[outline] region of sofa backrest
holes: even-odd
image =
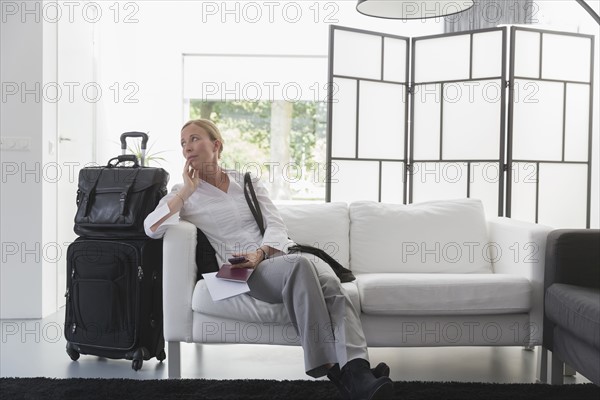
[[[387,273],[394,272],[417,273],[493,273],[490,257],[487,255],[489,250],[487,229],[484,211],[481,201],[472,199],[433,201],[407,205],[370,202],[356,202],[349,205],[350,225],[350,257],[351,269],[357,273]]]
[[[322,203],[318,204],[284,205],[277,206],[287,227],[290,238],[297,243],[318,247],[326,251],[341,264],[345,267],[349,268],[349,224],[348,207],[346,203]],[[319,262],[321,261],[311,256],[311,260]]]

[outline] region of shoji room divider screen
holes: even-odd
[[[326,195],[328,201],[372,200],[386,202],[406,203],[406,172],[408,126],[409,38],[332,26],[330,36],[328,112],[328,174]]]
[[[345,201],[368,200],[403,204],[439,199],[474,197],[481,199],[488,215],[504,215],[558,227],[589,227],[593,49],[593,36],[563,33],[512,27],[509,48],[508,31],[506,27],[414,38],[409,38],[336,26],[330,30],[327,201]]]
[[[510,93],[509,110],[508,143],[507,206],[506,215],[518,219],[538,222],[556,227],[589,227],[590,218],[592,121],[594,37],[590,36],[520,28],[512,28],[511,33]]]

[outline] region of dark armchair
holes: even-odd
[[[561,229],[550,232],[547,239],[544,286],[544,308],[543,353],[542,364],[546,361],[546,350],[552,351],[551,374],[551,384],[559,384],[563,383],[563,369],[565,363],[596,384],[600,386],[600,230],[582,229]]]

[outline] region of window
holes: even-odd
[[[207,118],[216,123],[221,130],[225,143],[221,161],[223,167],[258,174],[269,189],[271,196],[274,200],[321,201],[325,200],[326,120],[326,104],[322,102],[308,101],[289,102],[284,100],[262,101],[212,101],[190,100],[190,119]]]
[[[184,64],[184,119],[208,118],[217,124],[222,132],[225,142],[221,160],[223,167],[259,175],[275,201],[325,201],[327,106],[326,102],[327,56],[269,55],[185,55],[183,60]]]

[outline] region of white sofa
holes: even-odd
[[[357,279],[343,285],[355,306],[360,309],[364,332],[370,347],[471,346],[533,346],[541,344],[545,241],[550,227],[498,217],[486,219],[481,202],[472,198],[404,205],[363,202],[281,206],[280,211],[292,238],[299,243],[315,245],[326,250],[342,264],[353,271]],[[203,280],[197,281],[195,259],[196,227],[183,221],[167,230],[164,240],[163,290],[165,339],[168,343],[168,377],[180,377],[180,342],[209,343],[249,343],[299,345],[299,340],[283,306],[264,303],[245,294],[213,303]],[[328,266],[315,257],[307,255],[317,265],[319,273],[332,273]]]

